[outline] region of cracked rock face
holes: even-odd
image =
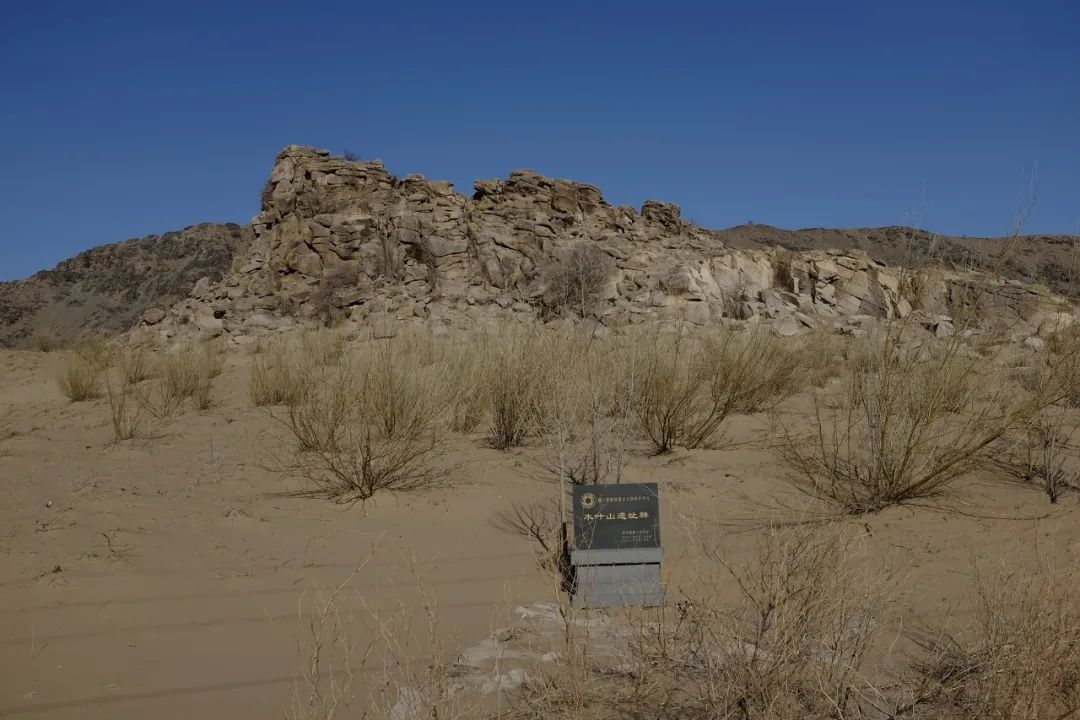
[[[831,251],[727,250],[715,233],[682,220],[677,205],[648,200],[641,209],[610,205],[596,186],[545,177],[528,170],[512,172],[506,180],[478,180],[470,197],[455,191],[451,184],[413,175],[397,179],[378,162],[349,161],[312,148],[290,146],[280,153],[262,195],[262,210],[253,220],[254,239],[220,283],[202,282],[163,318],[150,314],[139,332],[164,337],[263,334],[307,322],[350,324],[389,337],[398,325],[423,322],[459,326],[524,317],[584,317],[609,327],[659,320],[680,320],[704,326],[729,318],[746,321],[774,321],[782,334],[797,334],[818,323],[844,324],[850,317],[894,318],[920,311],[935,317],[977,303],[985,311],[1029,321],[1060,309],[1062,298],[1015,283],[970,273],[921,272],[917,281],[862,254]],[[556,292],[582,276],[594,285],[578,293]],[[573,266],[587,256],[602,273]],[[988,286],[993,292],[975,292],[972,288]],[[590,253],[574,252],[589,245]]]

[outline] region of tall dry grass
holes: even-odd
[[[565,374],[572,371],[569,358],[560,357],[558,350],[563,345],[559,331],[540,331],[533,329],[513,328],[485,339],[482,345],[484,355],[481,361],[485,370],[483,378],[489,421],[488,439],[492,447],[506,449],[524,444],[529,434],[536,431],[544,422],[543,408],[547,393],[551,390],[556,373]]]
[[[155,375],[157,371],[154,357],[147,349],[139,347],[129,347],[121,350],[116,357],[117,365],[123,382],[128,385],[136,385],[149,379]]]
[[[262,345],[260,352],[252,356],[249,391],[252,401],[256,406],[291,405],[299,401],[307,391],[309,384],[307,369],[302,361],[303,357],[294,344],[283,338],[278,338]]]
[[[114,443],[133,439],[141,436],[145,433],[144,420],[144,406],[132,385],[126,383],[119,387],[114,387],[112,383],[106,381],[109,410],[109,414]]]
[[[119,348],[98,333],[84,338],[74,344],[65,356],[64,364],[57,377],[57,384],[62,394],[73,402],[85,401],[102,397],[104,393],[104,375],[114,363]]]
[[[106,371],[106,367],[78,352],[74,351],[68,353],[63,366],[56,378],[58,387],[62,394],[73,402],[80,402],[99,398],[103,396],[104,384],[103,376]]]
[[[187,403],[192,409],[207,410],[213,403],[213,380],[222,373],[225,360],[224,350],[221,346],[213,343],[180,345],[170,352],[160,353],[154,358],[143,355],[137,350],[131,350],[119,364],[123,376],[131,393],[135,396],[143,410],[159,420],[177,414]]]

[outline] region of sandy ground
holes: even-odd
[[[274,496],[293,482],[265,468],[285,439],[285,429],[247,399],[248,358],[234,353],[216,384],[217,403],[207,412],[182,414],[158,425],[152,438],[112,445],[105,400],[71,404],[55,388],[58,355],[2,351],[0,358],[0,426],[15,434],[0,449],[0,716],[20,718],[280,718],[296,679],[304,609],[314,587],[335,587],[350,578],[345,604],[358,614],[403,612],[407,625],[423,624],[421,585],[434,596],[445,656],[483,659],[502,629],[552,611],[553,589],[537,568],[528,542],[495,530],[490,520],[511,498],[528,499],[552,494],[554,487],[543,480],[538,447],[507,453],[487,448],[481,436],[454,439],[440,461],[448,482],[439,488],[350,507]],[[872,557],[901,569],[897,616],[922,613],[963,615],[974,559],[1030,557],[1035,544],[1072,556],[1080,526],[1072,499],[1052,512],[1043,495],[1021,488],[980,482],[964,491],[965,515],[899,508],[854,524]],[[772,453],[754,442],[768,437],[761,418],[738,418],[728,435],[729,448],[631,459],[627,480],[661,483],[665,571],[671,597],[706,573],[700,548],[717,545],[737,559],[749,543],[742,520],[767,517],[777,498],[797,504],[782,480],[784,469]],[[412,647],[410,661],[428,661],[430,648]]]

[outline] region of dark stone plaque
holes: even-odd
[[[609,550],[660,547],[659,522],[659,504],[657,483],[641,484],[579,485],[573,487],[574,544],[577,550]]]

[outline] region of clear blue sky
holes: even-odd
[[[524,167],[600,185],[611,202],[637,205],[650,198],[679,202],[685,216],[709,227],[727,227],[751,220],[785,227],[885,225],[911,221],[945,234],[998,235],[1010,232],[1022,171],[1038,167],[1039,195],[1028,232],[1076,232],[1080,216],[1080,0],[985,0],[665,2],[485,2],[248,2],[68,0],[1,0],[0,10],[0,132],[7,147],[0,175],[0,280],[26,276],[88,247],[207,221],[250,221],[276,152],[292,142],[384,159],[391,172],[449,179],[467,193],[473,180]]]

